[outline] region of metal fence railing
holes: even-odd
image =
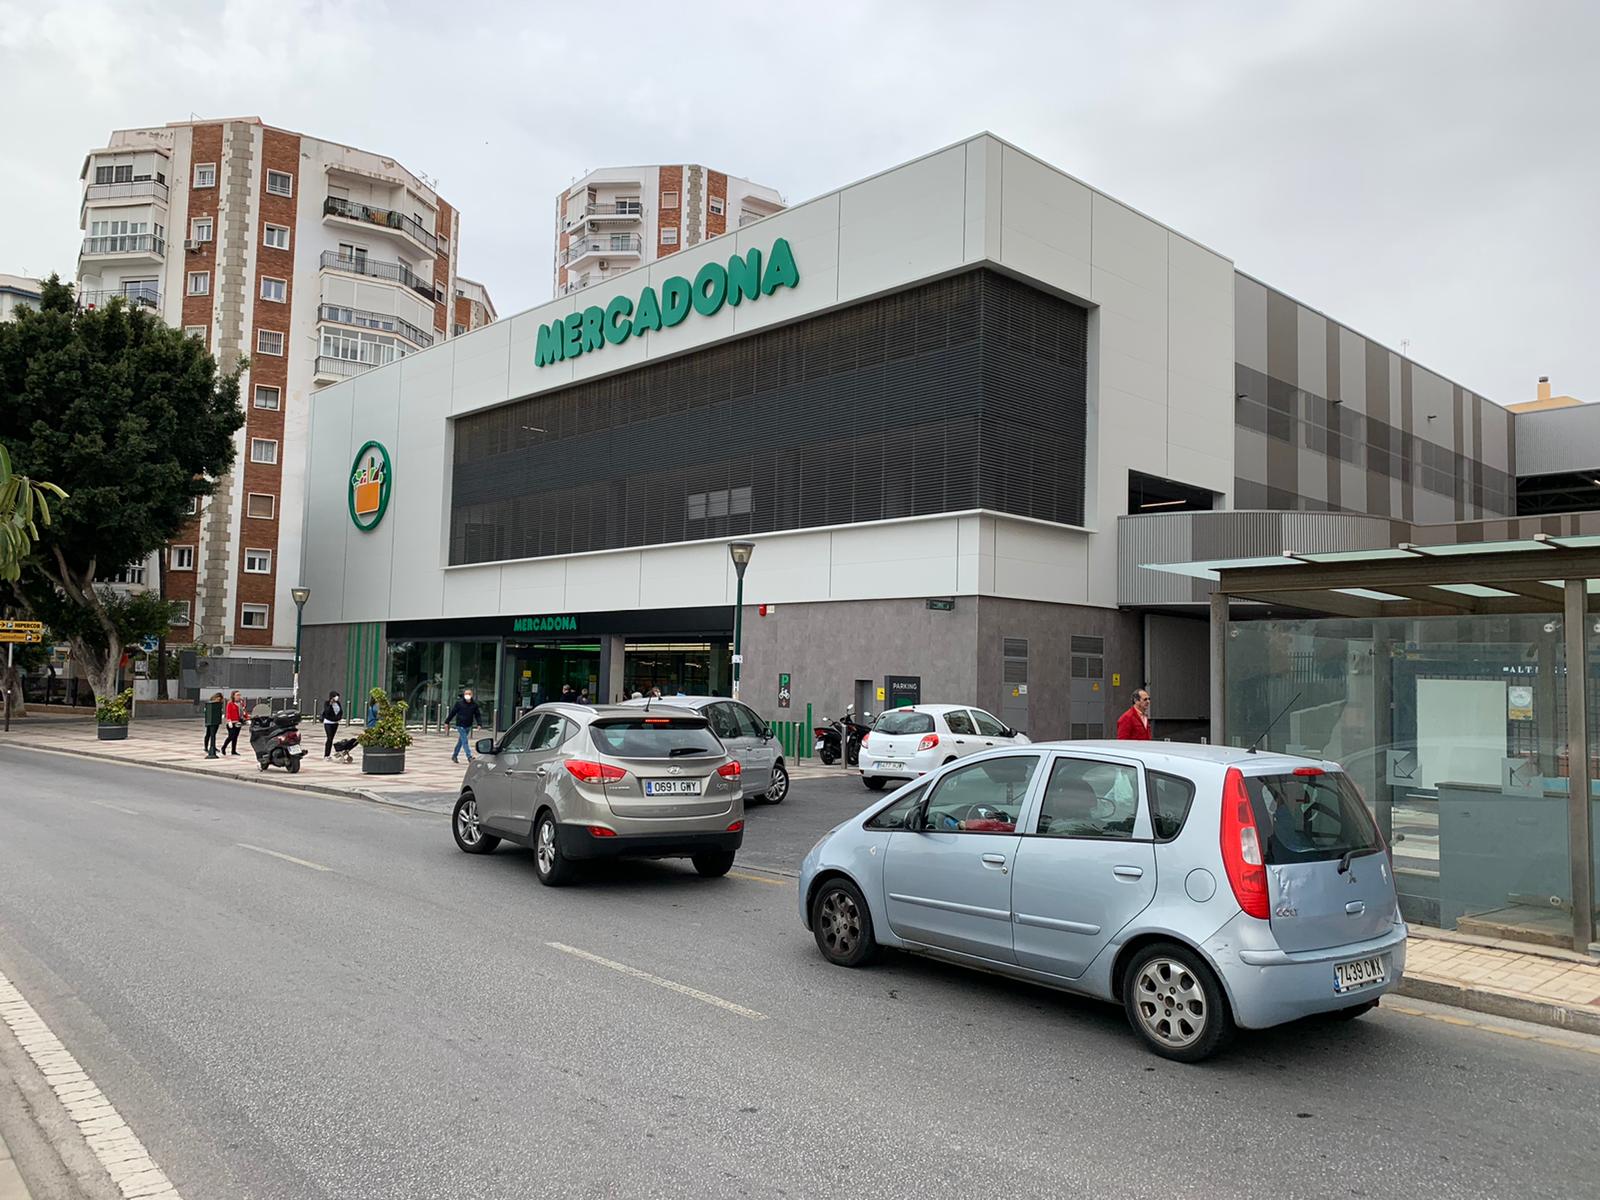
[[[782,750],[784,757],[790,761],[797,761],[811,758],[813,754],[813,723],[812,706],[807,703],[805,720],[780,720],[767,722]]]

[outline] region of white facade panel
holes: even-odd
[[[1095,293],[1091,281],[1093,192],[1086,186],[1011,146],[1001,147],[1003,191],[999,261],[1074,296],[1087,299]]]
[[[831,532],[831,599],[860,599],[953,594],[957,590],[959,546],[958,519],[951,517],[905,522],[889,522],[841,528]]]
[[[966,148],[958,145],[844,189],[839,196],[839,277],[838,298],[841,302],[871,296],[956,267],[964,261]]]

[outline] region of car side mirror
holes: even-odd
[[[492,756],[498,752],[495,741],[491,738],[478,739],[475,745],[475,752],[482,755],[488,755]]]

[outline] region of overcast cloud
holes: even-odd
[[[1532,398],[1535,376],[1549,373],[1556,390],[1600,401],[1595,325],[1600,308],[1600,95],[1593,78],[1600,46],[1600,3],[1435,2],[982,4],[908,3],[589,5],[234,0],[227,3],[0,0],[0,78],[5,81],[0,271],[73,274],[82,155],[116,129],[198,117],[258,115],[268,123],[383,153],[428,176],[462,213],[461,270],[487,284],[503,317],[550,297],[554,196],[580,173],[604,165],[695,161],[773,185],[794,203],[987,128],[1232,258],[1240,268],[1384,342],[1504,404]]]

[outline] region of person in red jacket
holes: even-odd
[[[237,743],[244,721],[244,700],[241,692],[234,690],[231,695],[225,709],[225,719],[228,730],[221,753],[238,756]]]
[[[1132,705],[1118,718],[1116,736],[1118,740],[1152,740],[1152,735],[1149,715],[1150,703],[1150,693],[1142,688],[1135,691]]]

